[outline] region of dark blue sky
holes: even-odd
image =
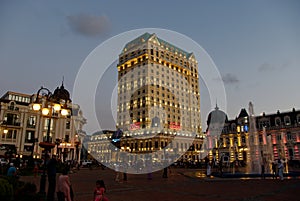
[[[111,37],[126,31],[143,28],[160,28],[172,30],[185,35],[189,37],[203,47],[212,58],[222,76],[225,85],[227,100],[227,111],[229,118],[234,118],[243,107],[248,108],[249,101],[253,101],[255,113],[283,111],[290,110],[294,107],[300,109],[299,77],[300,73],[300,2],[296,0],[279,1],[275,0],[254,1],[136,1],[14,1],[2,0],[0,4],[0,64],[1,68],[0,81],[0,94],[4,94],[8,90],[27,93],[35,93],[41,85],[53,89],[60,84],[64,74],[66,88],[72,91],[75,78],[82,63],[91,51],[104,41]],[[202,82],[201,91],[201,104],[203,128],[209,111],[213,108],[208,97],[208,92]],[[116,80],[112,71],[112,80]],[[107,128],[111,126],[107,121]]]

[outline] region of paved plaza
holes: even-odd
[[[72,183],[75,195],[75,201],[92,201],[93,197],[93,190],[97,179],[104,179],[107,189],[106,195],[110,201],[151,201],[155,200],[164,201],[179,201],[194,200],[217,201],[295,201],[300,200],[300,192],[299,188],[300,184],[300,179],[286,179],[282,181],[269,178],[263,180],[259,178],[251,179],[238,179],[206,178],[202,172],[198,170],[174,168],[169,173],[168,178],[162,178],[162,171],[153,173],[152,180],[148,180],[147,175],[128,175],[128,181],[118,182],[114,181],[115,172],[109,169],[95,169],[91,170],[87,169],[82,169],[69,175]],[[21,180],[35,182],[39,188],[39,181],[40,177],[23,177]]]

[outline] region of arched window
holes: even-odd
[[[300,124],[300,114],[298,114],[297,117],[297,123]]]
[[[281,125],[281,121],[279,117],[276,117],[275,120],[275,124],[276,126],[280,126]]]
[[[289,116],[285,116],[284,119],[285,126],[286,125],[291,125],[291,121]]]

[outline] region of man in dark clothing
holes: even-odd
[[[168,178],[168,167],[165,167],[163,170],[163,178]]]
[[[272,162],[272,173],[273,179],[277,179],[277,166],[275,162]]]
[[[54,197],[56,186],[56,168],[57,162],[56,157],[54,154],[51,159],[48,161],[47,165],[48,183],[48,188],[47,201],[54,201]]]

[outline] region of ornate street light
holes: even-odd
[[[42,195],[45,195],[46,193],[45,189],[46,185],[46,160],[48,155],[51,151],[51,149],[55,147],[55,143],[53,143],[50,135],[51,129],[51,122],[54,114],[58,114],[59,112],[62,116],[66,116],[70,113],[69,112],[67,108],[67,102],[71,102],[68,91],[64,89],[63,84],[61,87],[56,89],[53,94],[52,94],[48,88],[42,87],[38,90],[35,102],[32,106],[33,110],[41,112],[41,114],[47,118],[48,118],[46,137],[43,141],[39,143],[40,147],[44,148],[44,163],[43,174],[41,175],[40,186],[40,192],[38,192]]]

